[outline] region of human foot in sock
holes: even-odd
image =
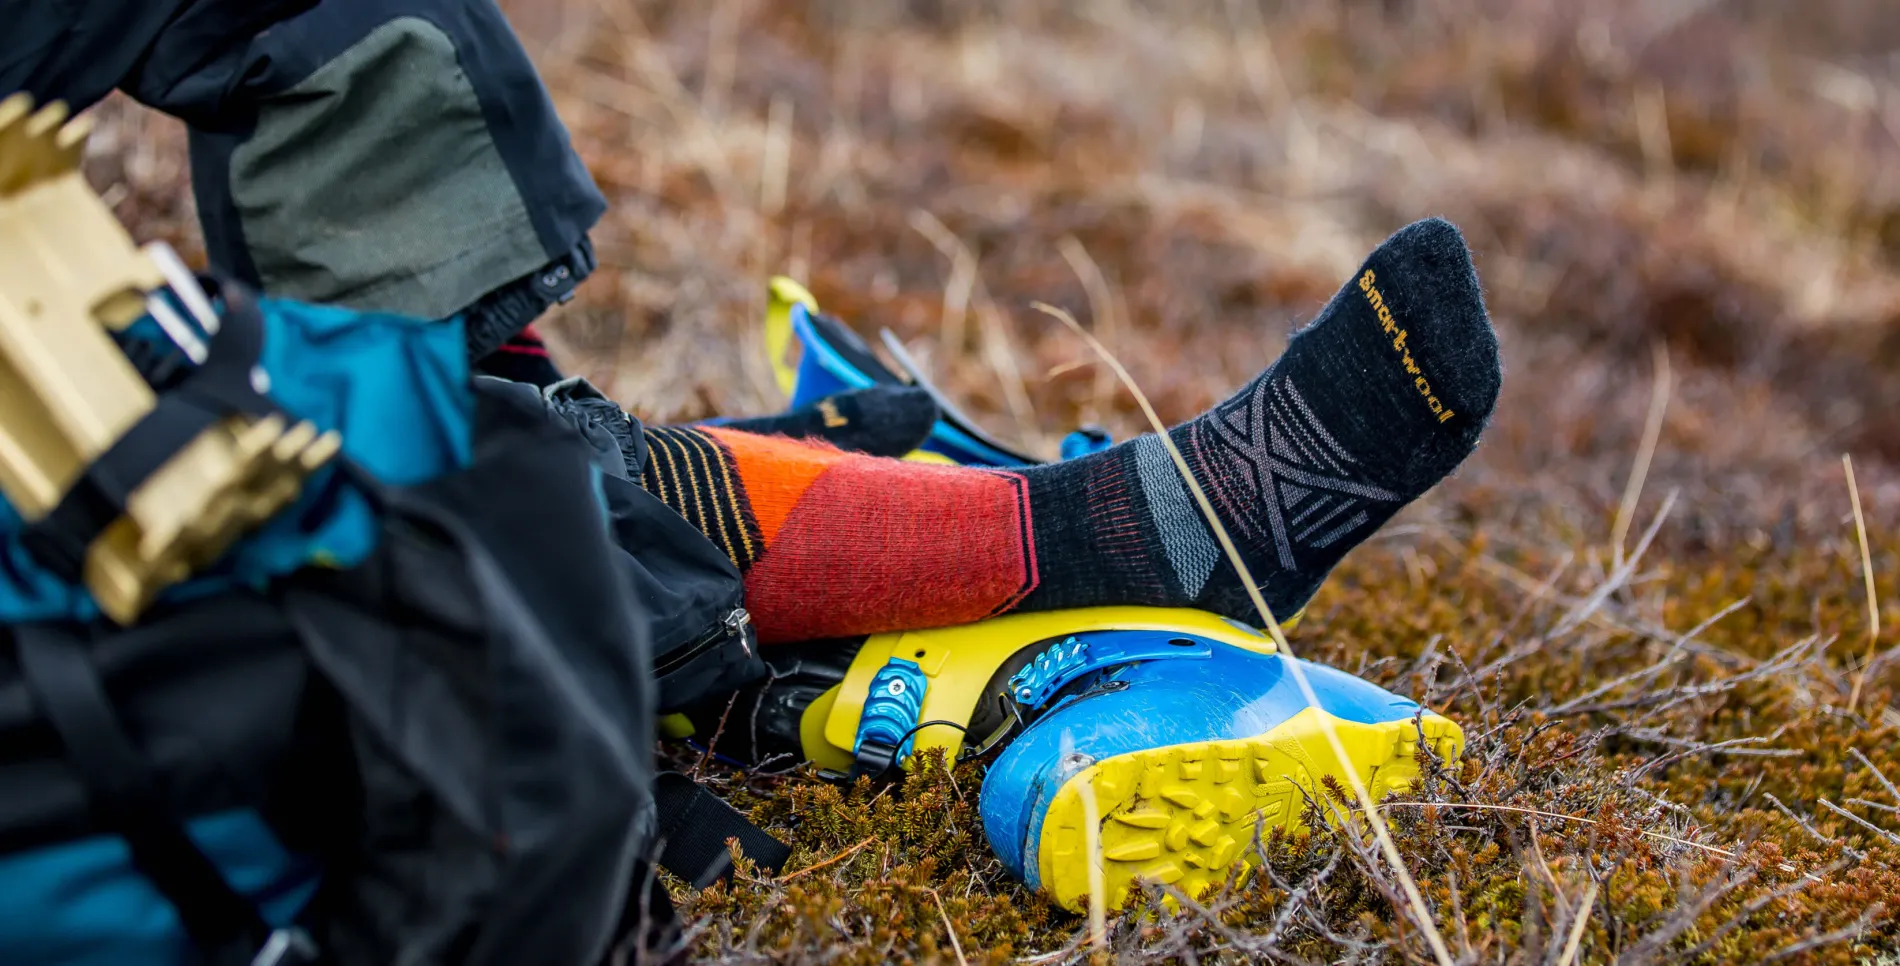
[[[747,603],[764,641],[806,640],[964,623],[1011,611],[1122,604],[1200,607],[1257,624],[1254,609],[1157,436],[1142,437],[1087,457],[1013,472],[926,465],[848,454],[827,446],[711,428],[654,430],[645,485],[725,545],[746,575]],[[1282,358],[1225,403],[1170,432],[1279,618],[1296,613],[1342,556],[1402,507],[1447,475],[1472,451],[1496,401],[1500,380],[1497,346],[1465,243],[1449,222],[1431,220],[1408,226],[1380,246],[1312,324],[1296,334]]]
[[[927,437],[940,412],[927,390],[905,386],[879,386],[829,396],[802,408],[773,416],[709,421],[705,424],[760,435],[774,435],[821,440],[841,449],[876,456],[901,457],[915,450]]]
[[[1344,554],[1453,470],[1475,448],[1501,387],[1498,348],[1465,242],[1450,222],[1434,219],[1411,224],[1378,247],[1314,322],[1295,334],[1283,355],[1254,381],[1213,409],[1169,432],[1279,620],[1298,612]],[[1028,470],[1040,580],[1022,607],[1044,609],[1105,603],[1186,604],[1258,623],[1250,598],[1212,535],[1159,437],[1148,435],[1087,460]]]

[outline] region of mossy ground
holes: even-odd
[[[1798,550],[1747,554],[1748,565],[1720,569],[1641,562],[1642,586],[1601,595],[1605,576],[1552,560],[1505,560],[1473,541],[1349,563],[1293,639],[1309,655],[1423,699],[1463,722],[1472,741],[1461,761],[1437,764],[1416,794],[1396,799],[1385,815],[1454,955],[1473,962],[1561,962],[1574,933],[1577,962],[1861,962],[1900,943],[1888,914],[1900,897],[1900,848],[1891,780],[1900,776],[1895,727],[1879,720],[1890,693],[1864,694],[1861,714],[1843,710],[1852,681],[1818,635],[1791,632],[1776,611],[1824,580],[1851,587],[1854,574],[1837,555]],[[1086,924],[1011,883],[985,848],[975,807],[983,764],[969,761],[946,773],[939,762],[894,787],[830,787],[801,776],[760,780],[719,772],[798,848],[781,881],[743,881],[686,898],[708,956],[730,962],[954,960],[952,927],[969,962],[1087,960]],[[1175,914],[1157,904],[1111,919],[1106,941],[1113,961],[1430,961],[1393,880],[1363,829],[1343,828],[1264,843],[1269,872]],[[1690,640],[1680,634],[1725,609],[1729,613]],[[1521,567],[1539,576],[1520,582],[1499,575]],[[1840,620],[1851,623],[1855,602],[1842,595]],[[1651,626],[1645,611],[1657,612],[1674,633]],[[1872,822],[1863,827],[1822,802]]]
[[[1507,381],[1497,420],[1474,460],[1341,566],[1292,638],[1296,650],[1427,702],[1464,723],[1471,747],[1386,814],[1439,933],[1461,962],[1895,962],[1900,953],[1900,665],[1889,630],[1867,666],[1869,619],[1841,454],[1854,455],[1884,626],[1900,625],[1900,417],[1900,22],[1881,1],[1664,3],[1647,0],[1314,0],[1210,2],[996,0],[611,2],[508,2],[614,209],[596,236],[604,269],[549,326],[562,358],[647,418],[769,411],[778,404],[755,327],[767,274],[794,273],[860,329],[893,328],[989,427],[1042,449],[1082,419],[1131,435],[1141,419],[1076,339],[1027,307],[1033,299],[1069,307],[1122,357],[1168,420],[1190,417],[1262,368],[1383,234],[1428,213],[1450,216],[1471,238],[1504,345]],[[1430,962],[1431,948],[1360,828],[1263,842],[1266,872],[1174,913],[1153,905],[1111,918],[1099,948],[1086,924],[1009,881],[988,851],[974,808],[983,763],[924,769],[896,787],[832,788],[805,777],[702,772],[796,843],[787,873],[680,897],[706,962]],[[179,130],[119,103],[107,107],[91,167],[139,233],[193,247]],[[1612,540],[1666,351],[1668,403],[1619,554]]]

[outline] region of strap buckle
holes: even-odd
[[[251,962],[250,966],[313,966],[321,960],[320,951],[312,937],[303,928],[294,926],[274,929]]]
[[[917,732],[929,680],[919,664],[908,659],[892,657],[875,674],[869,684],[861,711],[852,753],[855,760],[851,777],[863,775],[882,776],[910,753],[913,735]]]

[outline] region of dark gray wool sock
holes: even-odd
[[[1474,449],[1496,403],[1501,377],[1498,348],[1465,240],[1449,222],[1433,218],[1403,228],[1375,250],[1312,324],[1295,334],[1284,354],[1253,382],[1214,409],[1170,431],[1279,620],[1294,616],[1346,552],[1453,470]],[[1086,458],[1020,471],[1028,478],[1039,580],[1022,610],[1113,604],[1195,606],[1258,625],[1256,611],[1158,437],[1147,435]]]
[[[939,415],[936,404],[925,389],[903,386],[877,386],[866,389],[835,394],[799,409],[771,416],[713,421],[719,426],[751,433],[823,440],[841,449],[878,456],[901,457],[916,449],[927,437]]]

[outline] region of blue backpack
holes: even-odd
[[[678,955],[678,936],[654,864],[701,885],[728,872],[727,837],[773,868],[785,849],[681,777],[656,774],[651,750],[657,715],[759,673],[749,629],[730,619],[742,587],[724,556],[631,482],[602,427],[530,387],[468,376],[461,326],[249,298],[228,290],[208,361],[195,367],[150,351],[141,367],[175,417],[202,423],[232,413],[280,412],[341,434],[343,456],[308,479],[298,500],[124,628],[102,618],[75,565],[116,505],[176,449],[179,433],[148,419],[83,475],[53,513],[29,524],[0,498],[0,946],[4,963],[593,963],[620,952],[635,960]]]

